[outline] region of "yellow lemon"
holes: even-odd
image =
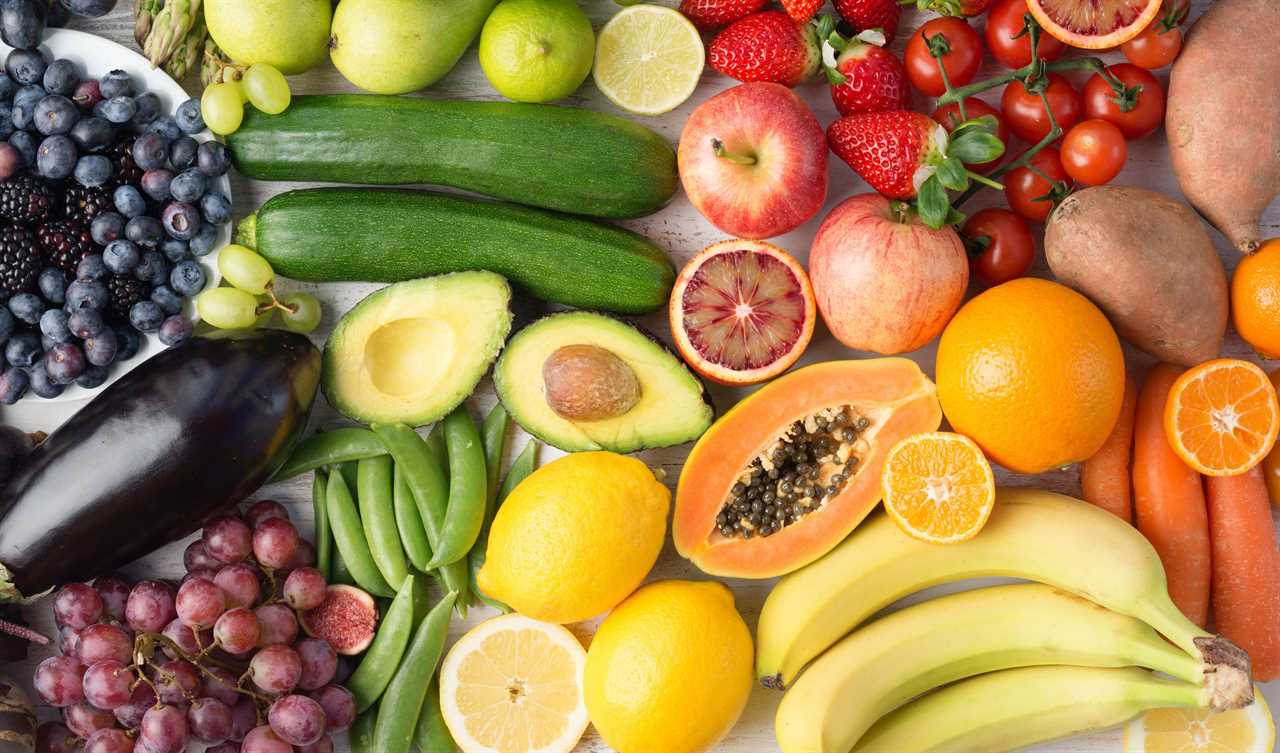
[[[546,622],[565,623],[584,620],[613,608],[638,586],[655,563],[663,545],[671,493],[642,461],[610,452],[587,452],[568,455],[540,468],[518,485],[499,510],[492,525],[484,564],[476,579],[482,593],[505,602],[521,614]]]
[[[748,628],[735,608],[732,593],[721,583],[670,580],[653,583],[638,590],[609,614],[592,640],[587,657],[583,688],[589,717],[607,744],[620,753],[696,753],[709,750],[732,728],[744,708],[753,683],[753,644]]]
[[[1275,727],[1269,710],[1260,688],[1255,686],[1255,702],[1248,707],[1221,713],[1214,713],[1204,709],[1182,708],[1161,709],[1149,712],[1129,722],[1124,732],[1124,753],[1272,753],[1275,741]]]

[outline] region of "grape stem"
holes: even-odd
[[[139,632],[135,639],[134,656],[139,682],[146,683],[159,698],[159,692],[154,683],[144,671],[147,666],[152,666],[158,674],[170,681],[177,679],[174,675],[153,663],[158,644],[172,652],[179,658],[193,665],[201,674],[210,679],[221,681],[205,664],[211,664],[234,673],[235,667],[220,660],[210,653],[217,647],[216,641],[195,654],[189,653],[171,639],[161,634],[148,632]],[[271,698],[245,687],[246,682],[251,679],[252,670],[247,670],[239,676],[235,685],[229,686],[236,692],[249,697],[260,707],[268,705],[272,702]]]
[[[273,283],[268,283],[265,288],[265,292],[270,296],[271,300],[258,306],[255,310],[255,316],[260,316],[274,309],[279,309],[290,314],[296,314],[298,310],[299,306],[291,307],[280,300],[276,295],[274,290]],[[269,578],[271,577],[270,573],[263,567],[264,572],[267,572]],[[272,584],[274,587],[274,579],[272,579]]]
[[[0,619],[0,633],[4,633],[37,645],[44,646],[50,644],[50,639],[41,633],[31,628],[11,621]]]

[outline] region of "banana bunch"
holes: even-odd
[[[851,750],[916,751],[1001,751],[1118,722],[1144,710],[1153,702],[1227,710],[1253,702],[1248,657],[1238,647],[1191,624],[1169,600],[1163,567],[1153,548],[1135,529],[1106,512],[1067,496],[1029,489],[1001,489],[989,523],[975,539],[949,546],[930,545],[909,538],[883,513],[866,521],[843,543],[819,561],[782,579],[764,604],[758,628],[757,674],[767,687],[789,688],[776,713],[776,733],[782,753],[847,753]],[[1016,577],[1037,583],[989,587],[938,598],[899,611],[857,629],[876,612],[906,596],[933,585],[986,576]],[[1089,677],[1104,693],[1047,691],[1053,677],[1065,685],[1074,676]],[[900,721],[931,711],[954,711],[954,725],[930,716],[917,736]],[[963,689],[973,686],[1007,689],[1015,703]],[[1036,710],[1020,729],[1014,717],[1023,707]],[[1162,682],[1141,666],[1176,678]],[[953,682],[946,690],[910,700]],[[1100,721],[1082,726],[1094,713]]]

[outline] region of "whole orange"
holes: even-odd
[[[973,438],[989,457],[1009,469],[1024,473],[1037,473],[1088,458],[1103,445],[1119,416],[1124,392],[1125,368],[1120,341],[1104,314],[1084,296],[1054,281],[1023,277],[989,289],[966,303],[943,331],[937,353],[936,372],[941,408],[954,430]]]
[[[1267,240],[1255,253],[1244,256],[1237,267],[1232,278],[1230,298],[1233,324],[1236,330],[1247,343],[1266,359],[1280,356],[1280,239]]]

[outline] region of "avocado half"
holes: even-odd
[[[494,368],[494,381],[500,400],[517,423],[534,436],[551,445],[569,452],[603,450],[626,452],[677,445],[697,439],[710,427],[715,415],[703,384],[679,359],[659,341],[622,319],[591,311],[567,311],[546,316],[514,334]],[[585,421],[568,420],[555,412],[547,402],[543,370],[548,357],[564,346],[593,345],[613,353],[632,369],[640,385],[639,399],[625,413],[608,419]]]
[[[487,271],[466,271],[397,283],[369,295],[343,316],[324,348],[322,387],[330,404],[345,416],[366,423],[401,423],[418,427],[442,418],[470,395],[500,351],[511,328],[511,289],[504,277]]]

